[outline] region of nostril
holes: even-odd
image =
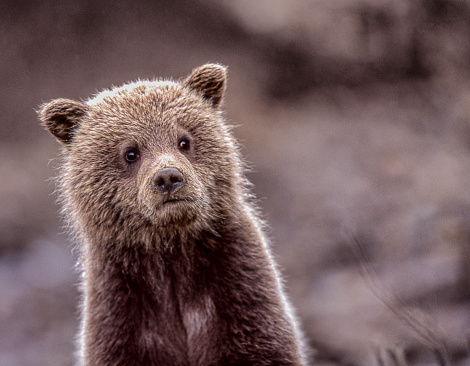
[[[155,186],[159,188],[163,189],[165,185],[165,181],[162,177],[158,177],[155,181]]]
[[[158,171],[157,172],[154,177],[154,187],[160,190],[160,191],[170,193],[178,187],[182,185],[184,180],[184,177],[182,172],[176,168],[165,168]]]

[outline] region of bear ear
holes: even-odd
[[[216,64],[206,64],[194,70],[183,82],[184,85],[190,89],[202,95],[205,99],[209,101],[214,108],[218,108],[221,103],[226,85],[226,67]]]
[[[87,112],[88,108],[86,105],[76,101],[65,99],[56,99],[41,106],[38,112],[39,117],[44,127],[64,145],[69,145],[72,140],[75,131],[79,125],[79,123],[82,118]]]

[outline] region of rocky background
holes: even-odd
[[[77,321],[78,289],[71,243],[59,220],[52,178],[59,163],[59,145],[39,126],[34,112],[41,103],[59,97],[82,99],[101,89],[139,78],[182,77],[204,62],[218,62],[229,66],[229,82],[225,104],[226,114],[243,146],[243,152],[253,168],[249,175],[270,226],[273,247],[286,279],[286,285],[318,365],[470,365],[470,2],[463,0],[288,0],[103,1],[2,0],[0,8],[0,366],[72,365]]]

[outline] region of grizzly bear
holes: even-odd
[[[140,81],[102,92],[84,102],[58,99],[43,105],[39,112],[41,122],[63,146],[64,163],[58,180],[59,190],[65,216],[78,244],[83,296],[80,341],[80,365],[166,365],[303,365],[306,361],[302,338],[283,290],[279,274],[271,255],[268,241],[246,178],[239,148],[219,109],[226,86],[226,68],[216,64],[207,64],[193,71],[188,78],[177,81]]]

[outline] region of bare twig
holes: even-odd
[[[356,256],[364,279],[369,288],[376,297],[403,323],[412,329],[419,337],[425,346],[435,354],[437,361],[440,366],[451,366],[451,360],[444,337],[437,329],[426,324],[418,318],[416,311],[414,313],[405,303],[405,302],[384,286],[380,280],[376,272],[367,264],[365,251],[359,239],[353,235],[353,252]],[[393,362],[399,366],[406,365],[406,358],[404,352],[398,359],[396,353],[388,351],[389,356],[393,356]],[[379,365],[384,363],[383,357],[378,359]],[[422,317],[427,315],[421,312]]]

